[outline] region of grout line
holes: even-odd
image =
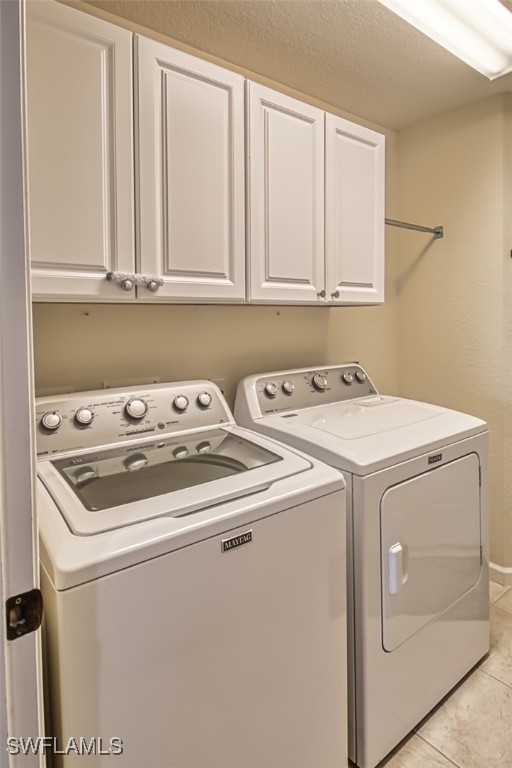
[[[444,758],[449,761],[453,765],[458,767],[456,768],[465,768],[460,764],[455,761],[445,753],[440,750],[440,749],[430,742],[422,735],[415,731],[416,735],[432,748],[439,754]]]
[[[510,689],[512,689],[512,685],[503,681],[503,680],[495,676],[495,675],[488,671],[480,667],[478,671],[482,672],[490,677],[494,680],[500,683],[506,687]]]
[[[491,605],[493,606],[492,607],[496,608],[509,616],[512,616],[512,611],[510,611],[505,608],[503,608],[495,603]]]
[[[509,586],[508,589],[507,587],[503,593],[502,593],[496,598],[491,602],[491,600],[489,604],[491,605],[494,605],[502,598],[506,595],[511,588]]]

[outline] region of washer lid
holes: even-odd
[[[163,514],[177,518],[216,505],[227,500],[256,493],[267,488],[276,480],[310,469],[312,465],[306,460],[256,436],[250,439],[234,430],[218,429],[159,441],[133,444],[40,462],[38,466],[39,475],[73,533],[80,535],[93,534],[125,526]]]

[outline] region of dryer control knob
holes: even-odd
[[[312,381],[313,385],[317,391],[324,391],[327,387],[327,379],[325,375],[318,373],[313,376]]]
[[[199,406],[204,408],[208,407],[211,403],[212,401],[212,397],[210,393],[205,391],[203,392],[202,392],[198,395],[197,400]]]
[[[55,411],[49,411],[42,416],[41,421],[42,426],[48,430],[52,431],[57,430],[60,426],[62,422],[62,417],[59,412]]]
[[[344,372],[341,377],[343,382],[347,385],[351,385],[353,382],[353,375],[349,372]]]
[[[75,419],[78,424],[82,426],[86,426],[92,423],[94,419],[94,413],[91,409],[84,407],[77,409],[75,415]]]
[[[188,398],[183,395],[177,395],[174,399],[173,403],[175,408],[179,411],[184,412],[188,408],[189,402]]]
[[[266,395],[270,398],[272,398],[276,397],[277,393],[277,387],[274,383],[270,382],[268,382],[264,387],[264,391]]]
[[[286,395],[290,395],[293,393],[295,386],[292,381],[286,380],[284,380],[281,386],[282,390]]]
[[[132,398],[128,400],[125,406],[125,413],[132,418],[138,420],[143,418],[147,414],[148,408],[148,404],[143,399],[139,398]]]
[[[355,372],[355,376],[356,380],[360,383],[364,383],[364,382],[366,379],[366,375],[364,372],[364,371],[359,370]]]

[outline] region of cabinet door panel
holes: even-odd
[[[327,300],[339,303],[378,303],[384,301],[384,136],[338,117],[326,114],[326,280]]]
[[[311,301],[317,303],[322,300],[318,295],[324,286],[324,258],[323,111],[254,83],[248,83],[250,146],[249,172],[250,224],[249,244],[250,254],[249,296],[251,300],[274,301]]]
[[[138,38],[138,108],[139,130],[140,228],[140,271],[163,277],[164,284],[155,295],[149,294],[147,298],[174,298],[180,300],[240,300],[244,298],[245,274],[243,76],[145,38]]]
[[[124,299],[130,296],[105,279],[108,270],[134,271],[133,202],[132,79],[131,33],[125,30],[57,3],[29,2],[27,8],[27,116],[29,223],[33,291],[35,298],[69,299],[84,298]]]

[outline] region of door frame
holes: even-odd
[[[34,499],[35,459],[33,425],[33,384],[30,282],[28,264],[25,169],[24,164],[24,128],[25,104],[24,81],[25,37],[24,32],[25,0],[0,0],[0,365],[0,589],[3,606],[7,597],[30,591],[38,586],[38,558]],[[14,640],[6,640],[6,610],[2,607],[0,614],[0,753],[8,755],[6,766],[44,766],[45,760],[43,753],[18,754],[14,746],[12,755],[6,738],[36,738],[43,734],[41,667],[41,630],[26,634]]]

